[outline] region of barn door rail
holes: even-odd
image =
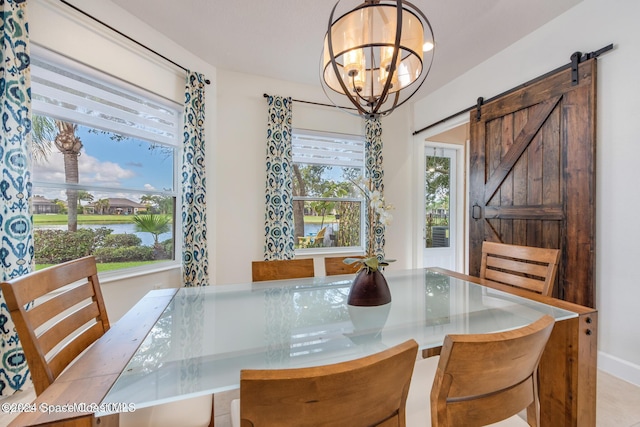
[[[609,51],[613,50],[614,44],[612,43],[604,47],[589,53],[574,52],[571,56],[571,62],[535,78],[520,85],[512,88],[489,99],[478,98],[478,100],[483,99],[483,101],[444,118],[438,121],[413,132],[412,135],[414,136],[460,115],[471,111],[477,108],[476,118],[479,119],[481,114],[480,108],[482,104],[486,104],[494,100],[531,85],[551,75],[568,68],[572,68],[572,85],[578,84],[577,68],[579,64],[592,58],[596,58]],[[576,70],[574,75],[573,69]]]

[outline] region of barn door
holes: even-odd
[[[572,84],[571,69],[562,70],[535,83],[481,106],[479,118],[475,110],[471,112],[470,147],[470,245],[469,268],[470,274],[477,276],[480,270],[481,248],[483,240],[521,245],[562,249],[554,296],[594,308],[595,228],[595,165],[596,59],[591,59],[579,65],[578,84]]]

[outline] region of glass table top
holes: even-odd
[[[331,364],[366,356],[414,338],[422,349],[441,346],[446,334],[499,332],[524,326],[547,314],[559,320],[578,316],[571,312],[434,272],[420,269],[385,273],[392,295],[392,303],[376,307],[353,307],[345,304],[354,275],[349,275],[180,289],[159,319],[102,403],[134,403],[137,408],[238,388],[240,369],[293,368]]]

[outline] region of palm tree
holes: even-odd
[[[170,217],[164,215],[148,214],[144,215],[135,215],[133,218],[135,225],[135,230],[138,232],[150,232],[154,237],[154,246],[157,250],[159,247],[159,235],[171,231]]]
[[[78,204],[78,209],[79,211],[83,209],[81,202],[84,201],[89,202],[93,202],[94,200],[94,196],[90,193],[86,191],[82,190],[79,190],[77,194]]]
[[[100,199],[96,202],[94,206],[98,211],[101,216],[106,210],[108,214],[109,204],[109,200],[106,198],[102,199]]]
[[[63,154],[65,175],[65,183],[77,184],[79,182],[78,159],[83,145],[79,137],[75,135],[77,128],[76,124],[71,123],[42,116],[34,115],[33,120],[33,140],[34,144],[33,151],[36,161],[45,159],[51,153],[51,142]],[[77,231],[77,216],[78,190],[68,188],[67,193],[68,217],[68,231]]]

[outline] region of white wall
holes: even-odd
[[[218,111],[214,169],[218,182],[215,208],[216,228],[215,249],[212,254],[216,259],[217,269],[216,282],[221,284],[251,281],[251,261],[263,259],[264,237],[264,200],[266,171],[265,164],[266,146],[267,102],[263,94],[290,96],[295,99],[314,102],[328,103],[320,87],[303,85],[222,70],[218,70]],[[383,120],[383,152],[385,168],[385,192],[388,202],[396,206],[387,241],[387,255],[399,260],[392,268],[409,268],[411,245],[403,240],[411,225],[403,185],[408,181],[411,168],[405,165],[409,160],[407,156],[410,148],[405,142],[409,137],[408,110],[396,112]],[[294,101],[292,109],[292,125],[297,128],[363,135],[364,120],[333,108],[307,104]],[[322,254],[314,257],[317,275],[323,274]]]
[[[637,329],[640,318],[640,274],[637,264],[640,254],[640,225],[634,218],[640,207],[637,187],[640,152],[638,120],[640,113],[640,88],[637,82],[637,70],[640,65],[640,28],[636,22],[640,12],[640,3],[636,0],[585,0],[564,14],[463,75],[415,105],[415,129],[420,128],[472,105],[479,96],[488,98],[569,62],[570,55],[575,51],[590,52],[614,42],[615,49],[598,60],[597,170],[597,220],[596,255],[597,307],[599,311],[599,368],[640,385],[640,335]]]

